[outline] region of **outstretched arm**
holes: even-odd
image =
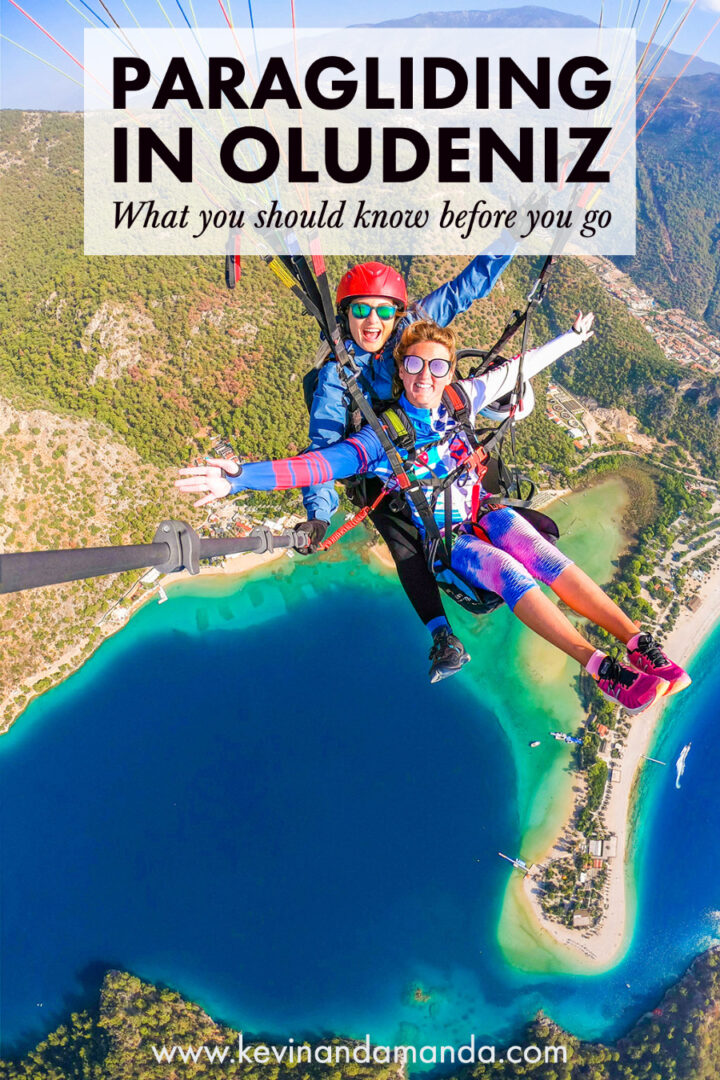
[[[528,380],[571,350],[586,342],[593,334],[594,314],[579,312],[571,330],[547,343],[526,353],[523,368],[524,381]],[[476,411],[489,406],[511,392],[515,386],[518,377],[519,355],[483,375],[469,381],[472,391],[472,407]]]
[[[488,294],[512,259],[516,243],[509,237],[502,238],[490,247],[487,252],[477,255],[461,272],[457,277],[442,285],[419,302],[422,312],[441,326],[446,326],[459,314],[467,310],[475,300],[480,299]]]
[[[205,467],[193,467],[180,470],[181,477],[174,485],[186,493],[200,493],[202,497],[195,502],[194,506],[201,506],[242,490],[279,490],[302,487],[367,472],[378,458],[379,442],[370,429],[364,429],[359,434],[320,451],[310,451],[293,458],[244,464],[237,475],[229,476],[220,465],[212,463]]]

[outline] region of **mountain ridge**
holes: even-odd
[[[518,7],[494,9],[484,11],[462,10],[451,12],[427,12],[403,18],[385,20],[378,23],[353,23],[350,27],[406,28],[497,28],[501,29],[526,27],[567,29],[574,28],[598,28],[597,23],[586,17],[535,5],[525,5]],[[661,69],[663,77],[673,78],[677,75],[689,56],[670,49],[663,59]],[[720,74],[720,65],[712,62],[694,58],[688,67],[686,75],[695,75],[713,72]],[[645,51],[647,43],[637,40],[638,57]]]

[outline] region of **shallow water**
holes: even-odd
[[[475,659],[462,676],[430,688],[426,682],[426,637],[393,582],[348,547],[328,561],[284,560],[246,579],[195,582],[173,588],[168,604],[147,606],[77,674],[33,705],[0,744],[3,840],[3,1016],[5,1047],[28,1045],[63,1019],[69,1007],[95,997],[102,972],[112,965],[173,986],[223,1020],[283,1037],[327,1029],[382,1041],[463,1042],[472,1031],[494,1039],[510,1035],[541,1006],[584,1037],[617,1030],[645,1009],[715,929],[708,912],[720,909],[720,870],[692,831],[702,819],[705,838],[717,824],[713,776],[718,774],[707,704],[720,688],[711,670],[667,714],[660,757],[692,730],[693,745],[682,790],[674,792],[674,772],[649,775],[642,794],[637,856],[640,915],[629,955],[612,974],[592,977],[528,975],[511,969],[497,945],[498,927],[509,870],[496,851],[531,853],[551,831],[568,785],[568,750],[543,736],[558,724],[571,731],[580,718],[569,669],[531,642],[505,610],[479,624],[455,619]],[[564,548],[598,578],[608,577],[622,539],[606,508],[620,510],[625,491],[618,483],[554,507],[566,518]],[[430,1000],[415,1004],[408,992],[421,984]],[[543,740],[536,752],[526,747],[534,736]],[[599,505],[604,535],[597,544]]]

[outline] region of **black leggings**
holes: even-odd
[[[409,508],[405,505],[398,511],[391,510],[389,504],[393,496],[389,494],[369,516],[392,554],[401,584],[416,612],[424,624],[438,617],[445,617],[441,594],[435,578],[428,568],[421,539],[417,528],[413,523]],[[366,497],[369,504],[380,494],[381,483],[374,478],[366,482]]]

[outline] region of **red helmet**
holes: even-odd
[[[359,264],[348,271],[341,279],[336,294],[336,302],[339,306],[356,297],[362,296],[387,298],[395,301],[404,309],[407,305],[407,288],[401,275],[391,267],[379,262],[368,262]]]

